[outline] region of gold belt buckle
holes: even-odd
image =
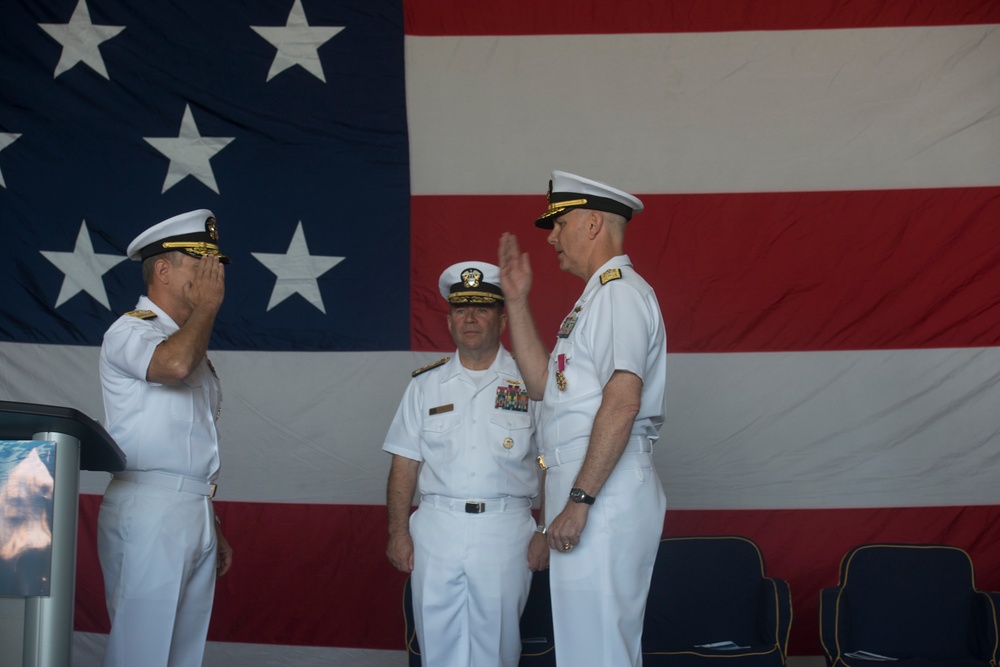
[[[208,495],[208,499],[213,499],[216,493],[217,488],[217,484],[213,483],[210,483],[210,492]]]
[[[547,466],[545,462],[544,455],[538,455],[537,457],[537,461],[538,465],[541,470],[546,470]]]

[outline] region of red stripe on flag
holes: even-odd
[[[432,36],[652,33],[899,27],[1000,23],[1000,4],[992,0],[931,0],[915,3],[910,0],[845,2],[838,0],[773,0],[758,2],[751,0],[674,0],[670,2],[650,2],[646,0],[620,0],[614,3],[601,0],[512,0],[501,5],[453,0],[405,0],[405,34]]]
[[[625,250],[660,298],[671,352],[755,352],[1000,346],[1000,304],[995,297],[1000,280],[1000,245],[997,241],[996,220],[1000,218],[1000,187],[883,191],[641,195],[647,209],[630,223]],[[498,237],[503,230],[513,231],[530,254],[535,277],[532,301],[540,332],[548,342],[582,290],[582,281],[560,272],[545,233],[531,224],[544,208],[543,195],[413,196],[411,200],[412,349],[417,350],[453,350],[444,322],[445,305],[436,288],[441,270],[455,262],[472,259],[496,262]]]
[[[235,551],[232,571],[218,581],[209,640],[252,643],[396,649],[403,649],[402,591],[405,578],[390,565],[385,556],[387,528],[385,506],[215,502],[225,535]],[[96,550],[97,519],[101,496],[81,494],[75,630],[108,633],[109,627],[103,592],[103,582]]]
[[[404,629],[401,602],[404,576],[394,570],[385,559],[386,519],[385,506],[318,505],[220,502],[215,504],[235,553],[233,570],[219,582],[209,639],[217,641],[402,650]],[[819,655],[817,606],[820,588],[836,585],[840,559],[852,546],[876,541],[946,543],[968,550],[977,569],[977,586],[982,590],[1000,590],[1000,534],[994,529],[1000,522],[1000,506],[808,510],[743,510],[667,511],[665,535],[744,535],[756,541],[765,555],[768,575],[788,580],[792,591],[795,618],[790,652],[797,655]],[[77,573],[76,630],[90,632],[108,632],[100,569],[96,554],[96,523],[101,497],[84,494],[81,499]]]

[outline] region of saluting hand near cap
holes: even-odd
[[[206,256],[198,260],[195,266],[193,279],[184,285],[183,293],[189,304],[192,311],[201,306],[208,308],[215,312],[220,308],[224,297],[225,285],[225,270],[218,257],[214,256]]]

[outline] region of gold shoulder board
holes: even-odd
[[[126,317],[127,316],[135,317],[141,319],[147,319],[156,318],[157,314],[150,310],[135,310],[125,313]]]
[[[602,285],[603,285],[613,280],[619,279],[623,276],[619,268],[611,268],[604,272],[600,277],[600,281]]]
[[[430,364],[417,369],[412,372],[411,376],[416,377],[421,374],[425,372],[440,366],[448,362],[451,358],[447,356],[439,360]]]

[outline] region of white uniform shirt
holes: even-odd
[[[501,344],[495,360],[483,378],[475,379],[461,365],[457,354],[442,366],[428,370],[412,379],[405,392],[383,445],[384,451],[422,462],[418,480],[418,489],[421,495],[437,495],[470,500],[482,500],[506,497],[534,497],[538,492],[538,474],[534,459],[537,454],[534,441],[534,402],[528,401],[525,387],[513,359]]]
[[[184,382],[176,385],[166,385],[145,381],[146,373],[156,347],[179,328],[167,314],[146,297],[141,297],[136,308],[155,312],[157,317],[145,319],[123,314],[105,333],[99,361],[107,430],[127,456],[126,470],[158,470],[209,480],[216,479],[219,467],[217,421],[221,404],[221,385],[207,357]]]
[[[666,338],[663,320],[654,291],[634,270],[626,254],[609,260],[589,280],[574,309],[563,321],[550,357],[548,378],[540,410],[541,450],[587,444],[603,397],[603,389],[616,369],[632,372],[643,380],[640,409],[630,434],[656,439],[663,420],[666,371]],[[559,374],[565,378],[565,390],[558,389]]]

